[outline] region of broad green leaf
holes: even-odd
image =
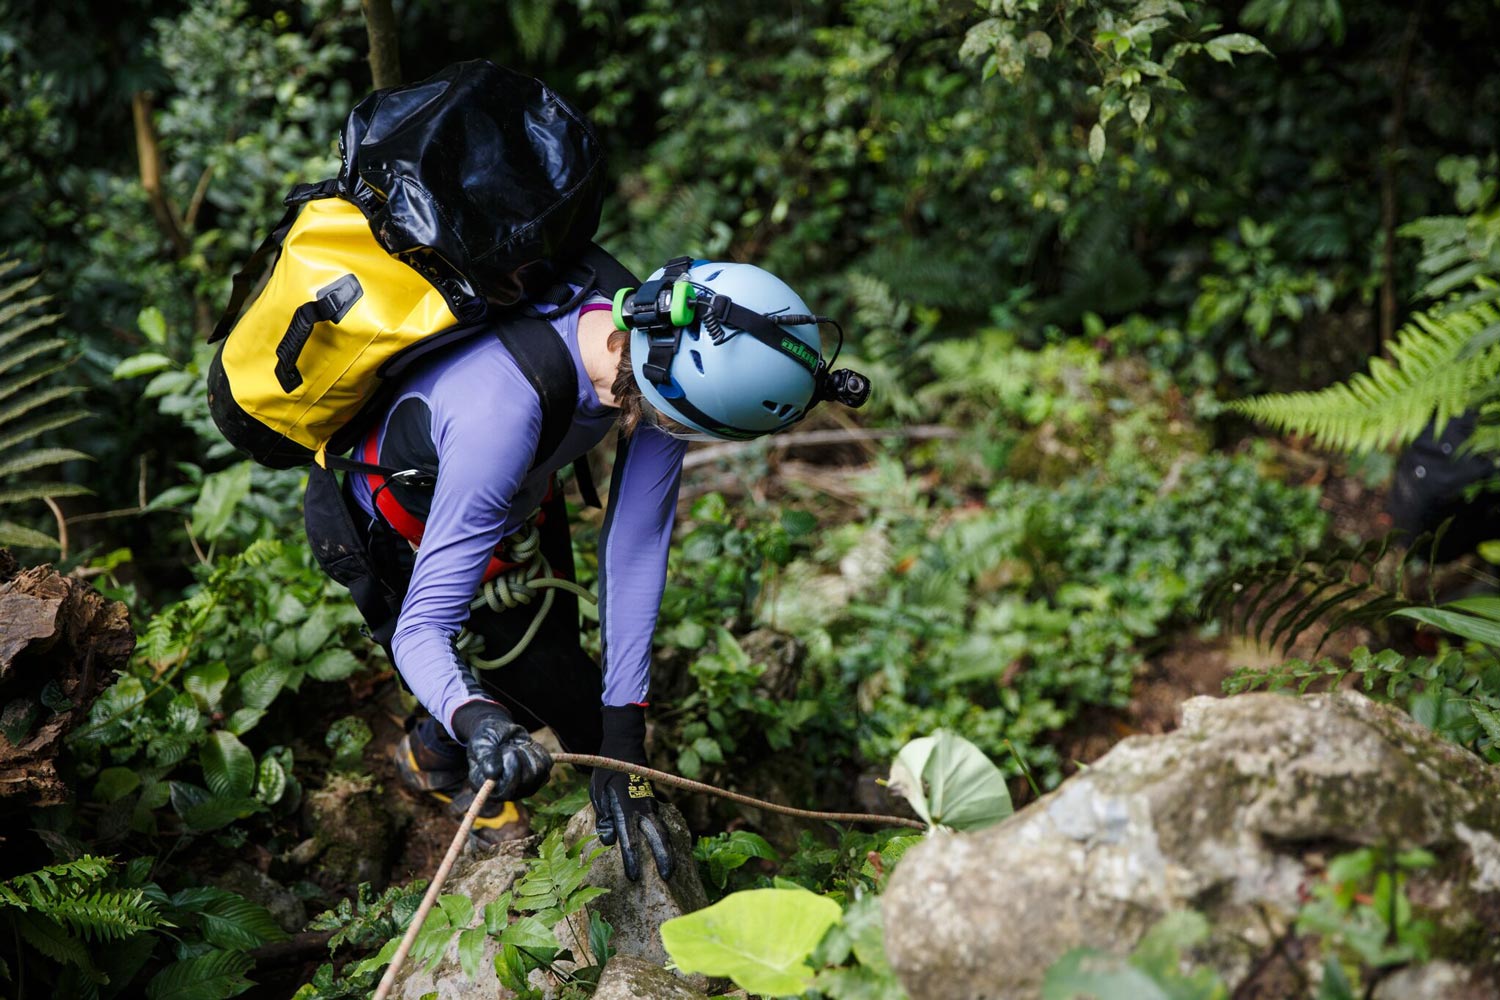
[[[350,651],[340,648],[333,648],[325,651],[307,665],[306,673],[317,680],[330,682],[344,679],[356,672],[360,666],[360,662]]]
[[[1500,622],[1500,597],[1486,596],[1476,596],[1453,601],[1442,605],[1442,609],[1453,610],[1474,614],[1492,621]]]
[[[536,916],[522,916],[504,928],[497,936],[500,942],[540,955],[546,953],[548,958],[560,948],[553,931]]]
[[[477,975],[488,935],[483,927],[473,927],[460,933],[458,941],[458,955],[461,967],[468,978],[473,980]]]
[[[815,972],[806,961],[830,928],[839,922],[842,912],[835,901],[800,889],[760,889],[734,893],[710,907],[668,921],[661,926],[662,943],[676,965],[684,971],[728,977],[747,991],[771,996],[798,995],[808,988]]]
[[[265,715],[264,709],[242,708],[236,710],[226,719],[224,727],[227,731],[239,736],[254,728]]]
[[[250,461],[243,461],[225,470],[206,477],[194,508],[190,527],[199,539],[212,541],[219,537],[228,526],[238,505],[249,497],[252,471]]]
[[[1143,125],[1150,111],[1152,100],[1150,92],[1145,90],[1140,90],[1131,96],[1129,103],[1129,112],[1133,120],[1138,126]]]
[[[134,770],[124,767],[110,767],[101,771],[95,784],[94,797],[104,802],[115,802],[134,791],[141,784],[140,777]]]
[[[1124,959],[1087,949],[1074,949],[1066,954],[1047,970],[1042,987],[1042,1000],[1078,1000],[1085,997],[1091,1000],[1172,1000],[1172,996],[1159,985],[1154,978],[1127,963]]]
[[[467,897],[455,894],[444,894],[439,896],[438,903],[439,908],[448,916],[450,925],[454,927],[466,927],[471,921],[473,914],[473,902]]]
[[[288,781],[286,771],[278,760],[273,756],[267,755],[259,762],[254,793],[256,799],[267,805],[275,805],[286,792]]]
[[[187,692],[192,695],[199,709],[207,714],[218,710],[222,701],[222,697],[230,679],[228,667],[223,662],[213,662],[190,670],[184,676],[183,685]]]
[[[247,951],[273,941],[285,940],[287,936],[266,908],[232,893],[224,892],[221,896],[207,904],[200,912],[201,929],[206,940],[220,947]]]
[[[245,818],[264,809],[261,803],[252,798],[244,797],[215,797],[191,806],[180,813],[186,828],[196,832],[205,832],[221,828],[236,820]]]
[[[1493,646],[1500,646],[1500,622],[1459,611],[1453,611],[1442,608],[1417,607],[1400,609],[1394,613],[1453,633],[1467,639]]]
[[[221,730],[211,733],[200,751],[200,763],[203,769],[206,783],[216,797],[242,797],[250,794],[254,786],[256,775],[255,762],[251,752],[234,734]]]
[[[1481,558],[1493,565],[1500,565],[1500,539],[1492,539],[1480,543],[1477,547],[1477,551]]]
[[[172,359],[160,353],[147,352],[121,360],[113,369],[111,375],[116,380],[125,380],[159,372],[174,366]]]
[[[160,309],[155,306],[147,306],[138,313],[137,322],[138,328],[150,343],[157,346],[163,346],[166,341],[167,332],[165,318]]]
[[[944,825],[959,830],[973,830],[992,825],[1012,814],[1013,808],[1007,786],[999,769],[972,743],[946,730],[939,730],[934,735],[913,740],[903,747],[892,766],[890,784],[909,801],[922,819],[932,825]]]
[[[254,964],[254,960],[242,951],[215,951],[173,963],[165,968],[153,978],[146,991],[147,1000],[219,1000],[238,995],[253,984],[244,976]]]
[[[241,700],[245,707],[263,710],[269,707],[278,695],[291,672],[291,668],[279,662],[266,662],[253,667],[240,676],[238,683]]]
[[[1091,161],[1097,164],[1101,161],[1106,149],[1106,135],[1103,126],[1097,123],[1090,130],[1088,145],[1088,153]]]

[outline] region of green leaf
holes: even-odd
[[[1150,112],[1152,101],[1150,91],[1140,90],[1132,95],[1129,102],[1129,113],[1137,126],[1142,126]]]
[[[801,994],[810,985],[814,971],[806,962],[825,934],[841,919],[841,909],[835,901],[800,889],[760,889],[734,893],[710,907],[668,921],[661,926],[662,945],[682,971],[729,977],[748,992],[776,996]]]
[[[60,548],[60,543],[52,537],[41,532],[8,521],[0,523],[0,546],[55,550]]]
[[[252,753],[234,734],[221,730],[211,733],[200,751],[200,761],[208,787],[217,797],[241,797],[249,795],[254,787],[256,776],[255,762]]]
[[[357,671],[361,665],[359,660],[348,650],[340,648],[333,648],[325,651],[306,666],[307,674],[317,680],[329,682],[341,680],[348,677]]]
[[[221,1000],[238,995],[254,984],[244,977],[254,964],[253,959],[241,951],[217,951],[176,962],[166,967],[153,978],[146,991],[147,1000]]]
[[[186,827],[195,832],[205,832],[221,828],[239,819],[245,818],[264,809],[261,803],[252,798],[244,797],[214,797],[190,806],[179,813]]]
[[[454,927],[466,927],[470,922],[473,916],[473,902],[467,897],[455,894],[444,894],[439,897],[437,906],[448,916],[450,925]]]
[[[1481,558],[1493,565],[1500,565],[1500,539],[1492,539],[1480,543],[1477,547],[1477,551]]]
[[[287,936],[265,907],[226,891],[199,910],[201,928],[204,938],[212,944],[225,948],[247,951],[273,941],[285,940]]]
[[[124,380],[157,373],[174,365],[172,359],[159,353],[147,352],[121,360],[110,373],[115,380]]]
[[[108,803],[118,801],[138,788],[141,782],[140,777],[134,770],[124,767],[110,767],[100,772],[95,785],[94,794],[96,799]]]
[[[241,675],[238,682],[241,700],[245,707],[264,710],[271,705],[281,690],[291,672],[291,668],[279,662],[266,662],[251,668]]]
[[[1106,138],[1105,131],[1102,125],[1096,123],[1090,130],[1088,145],[1088,154],[1091,161],[1097,164],[1101,161],[1106,149]]]
[[[205,478],[199,497],[194,506],[191,524],[192,531],[200,539],[210,541],[217,539],[227,528],[237,508],[249,495],[251,488],[252,463],[245,461]]]
[[[215,662],[191,669],[184,676],[183,685],[187,692],[192,695],[200,710],[205,713],[211,713],[220,709],[223,694],[229,682],[229,669],[223,662]]]
[[[1242,33],[1228,33],[1204,42],[1204,48],[1213,59],[1223,62],[1232,62],[1232,54],[1271,54],[1265,45],[1253,36]]]
[[[458,941],[458,955],[461,967],[468,978],[473,980],[477,975],[488,935],[483,927],[473,927],[460,933]]]
[[[945,730],[938,730],[934,735],[913,740],[900,750],[891,770],[890,785],[909,801],[922,819],[930,824],[948,826],[957,830],[975,830],[998,823],[1014,811],[1003,774],[973,743]]]
[[[152,345],[161,346],[165,345],[167,335],[165,319],[160,309],[154,306],[147,306],[140,311],[137,318],[137,326],[141,332]]]
[[[1412,619],[1453,633],[1467,639],[1493,646],[1500,647],[1500,622],[1445,608],[1416,607],[1399,609],[1393,614]]]
[[[0,464],[0,477],[75,460],[93,461],[92,457],[75,449],[54,447],[37,449],[25,452],[10,460]]]
[[[262,758],[258,766],[254,796],[257,800],[267,805],[274,805],[281,800],[288,786],[288,777],[282,764],[273,756],[268,754]]]
[[[1087,949],[1073,949],[1047,969],[1042,988],[1042,1000],[1077,1000],[1082,997],[1098,1000],[1172,1000],[1171,996],[1151,976],[1127,963],[1124,959]]]
[[[496,937],[501,943],[540,955],[546,954],[548,960],[560,947],[552,930],[535,916],[525,915],[505,927]]]

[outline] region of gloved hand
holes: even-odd
[[[643,776],[596,768],[590,780],[590,798],[596,814],[596,833],[601,843],[609,847],[618,841],[626,876],[636,882],[641,877],[640,845],[643,841],[649,849],[662,880],[671,879],[675,866],[668,829],[657,812],[657,803],[651,783]],[[644,738],[645,734],[644,707],[630,705],[603,708],[603,739],[599,755],[632,763],[645,764]]]
[[[490,702],[474,701],[462,705],[453,715],[454,734],[466,745],[470,782],[476,790],[490,777],[497,781],[492,796],[497,801],[511,801],[528,797],[538,791],[547,780],[552,764],[550,754],[532,739],[525,728],[515,723],[509,714],[498,705]]]

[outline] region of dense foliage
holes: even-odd
[[[1283,483],[1269,449],[1241,444],[1223,403],[1260,390],[1296,394],[1369,367],[1344,388],[1245,402],[1243,413],[1368,450],[1418,435],[1428,418],[1495,408],[1495,282],[1500,273],[1499,12],[1482,0],[1437,5],[1299,0],[1205,3],[1188,0],[806,0],[752,4],[596,0],[409,0],[395,5],[404,75],[414,80],[457,58],[486,57],[539,75],[589,111],[611,150],[612,184],[600,240],[640,271],[680,252],[756,261],[778,272],[851,332],[846,354],[877,386],[858,424],[819,414],[827,445],[758,445],[692,453],[658,636],[651,753],[661,767],[746,790],[834,806],[862,776],[882,775],[907,741],[943,727],[970,739],[1003,769],[1018,796],[1061,780],[1081,729],[1122,716],[1150,658],[1191,628],[1201,595],[1278,566],[1286,579],[1313,581],[1303,554],[1324,539],[1328,525],[1315,490]],[[298,537],[301,474],[253,468],[218,439],[201,389],[211,329],[231,280],[293,183],[330,176],[342,117],[370,87],[365,19],[356,0],[131,0],[117,5],[0,3],[0,540],[83,576],[130,605],[140,642],[134,659],[70,736],[66,766],[79,800],[0,826],[0,979],[63,996],[233,996],[270,975],[302,997],[363,997],[414,908],[411,889],[372,890],[315,827],[327,804],[376,802],[371,725],[399,699],[389,667]],[[802,886],[827,895],[841,910],[806,970],[821,996],[898,996],[879,945],[877,894],[910,836],[763,828],[697,801],[698,861],[712,892]],[[1500,737],[1493,606],[1471,605],[1418,617],[1468,642],[1421,658],[1388,650],[1240,675],[1235,689],[1358,682],[1492,760]],[[496,940],[509,984],[558,963],[565,924],[596,974],[610,931],[589,921],[579,875],[588,857],[551,837],[519,890],[529,901],[479,910],[450,898],[420,940],[423,960],[458,940],[466,963]],[[300,929],[217,879],[230,858],[269,873],[334,936],[332,965],[257,969],[251,953]],[[1367,857],[1319,892],[1306,917],[1350,975],[1395,961],[1347,886],[1375,879]],[[1112,971],[1209,996],[1222,984],[1178,968],[1179,952],[1201,936],[1192,915],[1177,915]],[[581,799],[561,780],[537,809],[538,826],[556,826]],[[597,521],[580,511],[576,556],[587,582]],[[1099,956],[1074,955],[1052,975],[1067,990]],[[4,738],[18,743],[29,728],[0,707]],[[1476,443],[1497,451],[1494,427],[1482,421]],[[1422,951],[1418,932],[1389,946]]]

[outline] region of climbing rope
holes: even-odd
[[[557,753],[552,755],[553,762],[595,767],[626,773],[638,774],[663,784],[720,797],[768,811],[797,817],[838,822],[876,823],[926,830],[926,824],[916,820],[888,815],[830,812],[799,809],[761,800],[653,769],[610,758],[586,754]],[[494,779],[487,779],[479,789],[464,816],[454,837],[374,994],[374,1000],[386,1000],[421,928],[434,905],[448,876],[479,813],[495,786]]]
[[[591,603],[597,603],[596,595],[574,582],[552,576],[550,565],[541,550],[540,532],[533,520],[528,520],[525,527],[508,538],[506,544],[506,556],[516,565],[483,584],[470,604],[471,611],[487,608],[496,613],[532,604],[539,590],[545,591],[537,611],[525,632],[512,648],[503,655],[487,659],[478,654],[484,643],[482,638],[464,627],[455,642],[455,649],[474,670],[489,670],[505,666],[521,655],[535,637],[552,606],[557,590],[564,590]]]

